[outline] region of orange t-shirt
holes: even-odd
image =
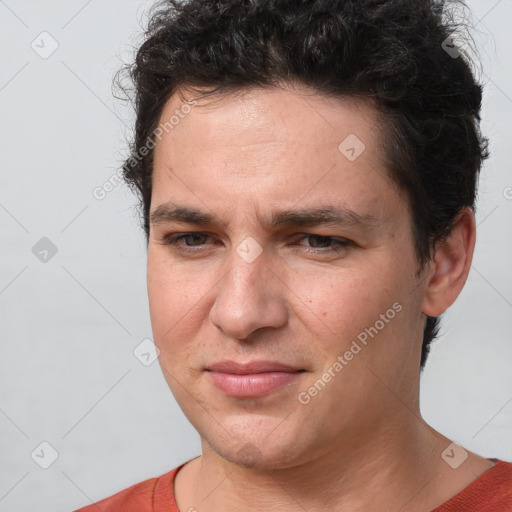
[[[499,460],[490,459],[496,462],[495,466],[484,473],[462,491],[431,512],[512,512],[512,463]],[[180,512],[175,501],[173,490],[173,482],[176,474],[186,463],[157,478],[153,478],[134,485],[110,497],[75,511],[81,512]]]

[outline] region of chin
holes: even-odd
[[[268,439],[262,438],[258,440],[253,437],[246,440],[239,439],[236,444],[232,438],[230,442],[221,445],[208,442],[209,445],[214,452],[228,462],[238,466],[250,469],[271,470],[282,469],[295,466],[300,463],[301,453],[297,443],[290,439],[287,443],[279,442],[281,440],[275,439],[276,443],[270,443]]]

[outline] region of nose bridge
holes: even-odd
[[[257,256],[250,242],[244,241],[231,254],[229,264],[231,270],[227,277],[226,288],[229,292],[229,295],[234,298],[238,297],[243,298],[248,301],[247,295],[257,297],[265,292],[264,288],[260,286],[262,283],[263,276],[267,274],[268,270],[266,268],[267,265],[265,256],[261,253]]]
[[[268,268],[268,261],[261,248],[258,255],[253,241],[245,240],[238,247],[234,248],[227,262],[229,270],[219,284],[218,292],[210,313],[210,321],[227,335],[239,339],[247,338],[254,330],[264,327],[278,327],[286,321],[286,311],[282,296],[276,283],[271,277],[272,273]]]

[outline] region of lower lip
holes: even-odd
[[[281,371],[242,375],[240,374],[233,374],[214,371],[209,371],[208,375],[214,385],[228,396],[239,398],[254,398],[264,396],[281,387],[294,382],[303,372],[281,372]]]

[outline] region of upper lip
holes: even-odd
[[[225,361],[217,362],[210,365],[205,370],[227,373],[244,375],[245,374],[252,374],[274,372],[296,372],[301,371],[301,369],[277,362],[269,361],[254,361],[246,363],[238,363],[234,361],[227,360]]]

